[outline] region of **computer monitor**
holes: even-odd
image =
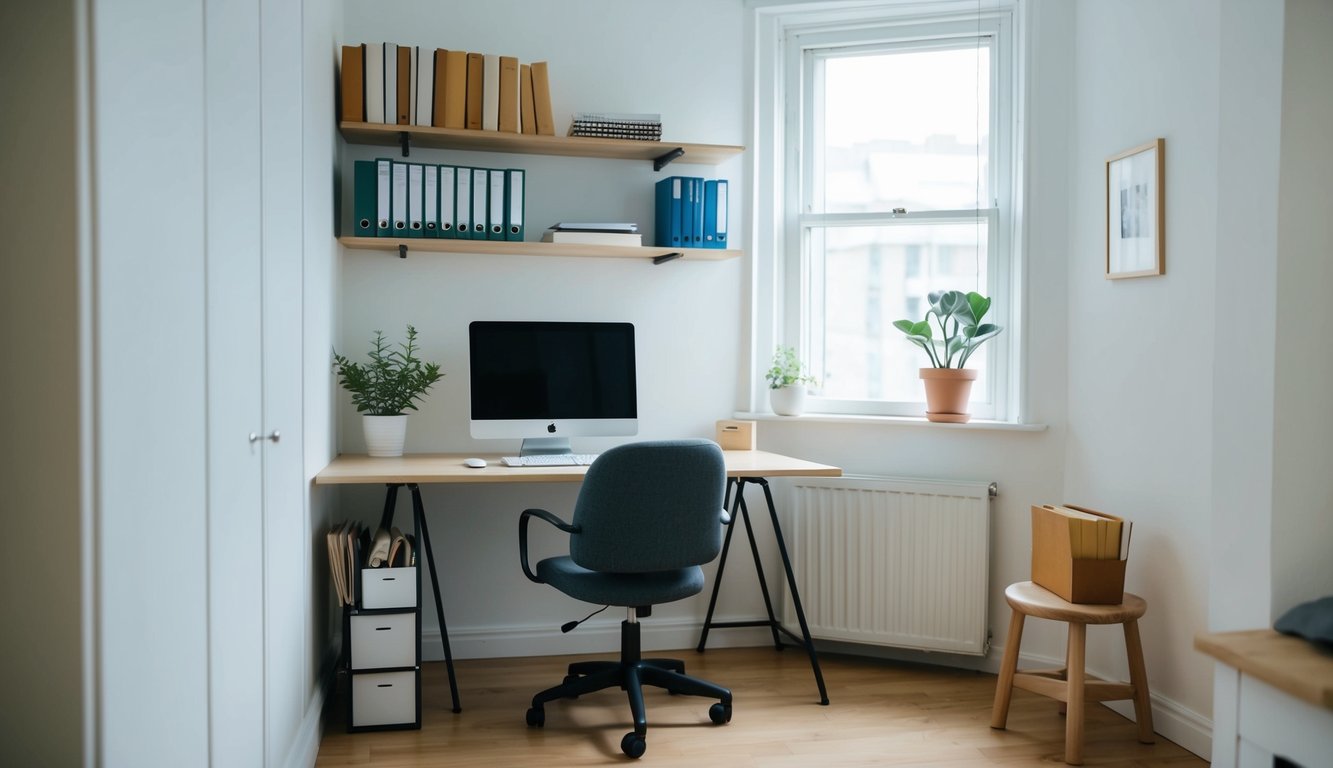
[[[540,453],[568,453],[570,436],[624,436],[638,434],[634,326],[626,322],[601,322],[474,321],[469,325],[470,385],[470,434],[476,439],[522,439],[521,455]]]

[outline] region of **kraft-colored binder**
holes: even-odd
[[[444,128],[463,129],[466,125],[465,121],[468,81],[468,55],[466,51],[456,50],[445,51],[445,99]]]
[[[540,135],[555,135],[549,80],[549,74],[547,62],[534,62],[531,67],[534,97],[534,111],[536,123],[536,132]]]
[[[482,126],[484,67],[484,55],[480,53],[467,53],[467,69],[465,123],[466,129],[480,130]]]
[[[499,56],[499,91],[498,130],[502,132],[519,133],[519,73],[517,57]]]
[[[399,45],[397,49],[396,111],[396,123],[402,125],[409,125],[411,121],[411,100],[414,95],[411,88],[412,83],[411,74],[411,60],[412,48]]]
[[[534,96],[532,82],[531,67],[527,64],[521,64],[519,70],[520,96],[520,115],[521,133],[529,135],[536,135],[536,130]]]
[[[446,115],[448,91],[447,86],[447,63],[448,51],[444,49],[436,49],[434,57],[433,109],[432,122],[432,127],[446,127]]]
[[[342,46],[342,57],[340,75],[341,120],[351,122],[365,122],[365,45],[355,46]]]

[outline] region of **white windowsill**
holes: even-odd
[[[1037,432],[1047,430],[1047,424],[1027,424],[976,419],[966,423],[954,423],[932,422],[923,417],[879,416],[840,414],[804,414],[800,416],[781,416],[767,412],[757,413],[737,412],[733,418],[746,420],[800,423],[837,423],[900,427],[924,427],[935,429]]]

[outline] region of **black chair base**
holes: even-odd
[[[720,725],[729,722],[732,714],[732,696],[729,689],[704,680],[684,675],[684,662],[674,659],[642,659],[640,652],[640,631],[638,622],[624,621],[621,626],[622,651],[620,661],[577,662],[569,665],[567,678],[560,684],[536,694],[526,715],[527,725],[541,728],[545,722],[544,703],[564,698],[576,698],[581,695],[613,687],[621,688],[627,692],[635,729],[622,738],[621,749],[628,756],[634,758],[642,756],[646,749],[647,720],[642,688],[646,685],[662,688],[671,693],[715,698],[720,701],[710,707],[709,716],[712,723]]]

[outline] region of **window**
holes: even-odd
[[[772,254],[772,342],[795,346],[819,382],[806,406],[810,412],[877,415],[921,415],[925,402],[917,370],[929,362],[892,324],[902,318],[923,319],[930,291],[954,289],[979,292],[993,299],[992,320],[1008,331],[981,347],[967,365],[980,373],[972,394],[971,413],[980,418],[1006,418],[1013,321],[1011,291],[1013,87],[1009,5],[989,2],[984,12],[959,13],[960,3],[937,4],[951,16],[894,18],[881,8],[877,19],[824,18],[798,13],[775,15],[768,26],[772,59],[759,58],[777,70],[771,78],[759,75],[760,114],[769,116],[773,128],[757,142],[779,165],[772,178],[771,249],[765,247],[766,216],[760,214],[756,247]],[[757,323],[756,341],[765,341]]]

